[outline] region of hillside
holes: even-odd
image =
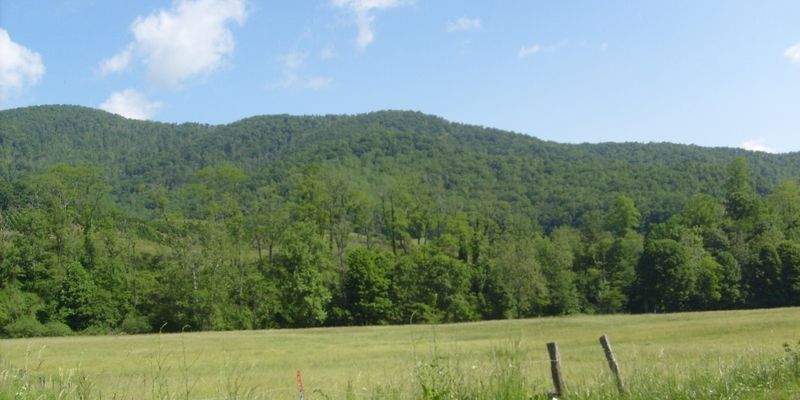
[[[558,144],[515,133],[455,123],[417,112],[385,111],[353,116],[257,116],[225,125],[169,124],[129,120],[97,110],[73,106],[42,106],[0,111],[0,230],[0,326],[8,336],[116,330],[135,332],[190,327],[197,330],[322,325],[474,320],[583,312],[666,311],[791,305],[800,302],[800,153],[774,155],[731,149],[666,144]]]
[[[170,124],[130,120],[98,110],[74,106],[39,106],[0,112],[0,142],[3,152],[3,176],[10,178],[44,172],[54,164],[91,165],[99,169],[123,202],[136,203],[129,195],[141,184],[158,184],[173,188],[189,182],[193,174],[203,168],[228,163],[264,180],[298,165],[319,164],[345,165],[348,173],[380,177],[414,175],[471,199],[500,199],[532,216],[545,228],[578,223],[584,211],[606,207],[616,193],[632,196],[647,222],[662,220],[678,210],[689,196],[696,193],[722,195],[727,165],[736,157],[746,157],[752,169],[756,191],[766,193],[780,181],[800,174],[800,154],[771,155],[734,149],[667,144],[612,143],[571,145],[542,141],[529,136],[451,122],[421,113],[388,111],[352,116],[257,116],[226,125]]]

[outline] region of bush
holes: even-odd
[[[67,325],[61,322],[52,321],[42,325],[34,316],[25,316],[5,326],[4,329],[6,335],[12,338],[34,337],[51,336],[69,336],[74,333]]]
[[[35,317],[27,316],[19,319],[5,326],[4,329],[7,335],[12,338],[32,337],[45,336],[45,328]]]
[[[50,321],[43,325],[43,336],[70,336],[74,334],[70,327],[62,322],[54,321]]]
[[[119,328],[122,332],[130,334],[136,334],[147,333],[151,332],[151,327],[146,317],[133,313],[129,313],[124,319],[121,324]]]
[[[80,331],[80,335],[95,336],[99,336],[113,334],[115,333],[114,330],[106,326],[100,325],[92,325]]]

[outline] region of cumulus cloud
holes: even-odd
[[[787,59],[796,64],[800,64],[800,43],[798,43],[793,46],[792,46],[785,50],[784,55]]]
[[[303,75],[302,72],[308,55],[300,52],[291,52],[280,57],[283,64],[283,79],[277,84],[270,86],[272,87],[295,88],[314,90],[319,90],[329,86],[333,79],[327,77]]]
[[[770,153],[777,153],[777,151],[772,148],[767,146],[764,138],[756,138],[743,142],[739,147],[746,150],[763,152]]]
[[[529,46],[523,46],[519,49],[518,53],[518,57],[522,58],[537,54],[537,53],[541,51],[541,46],[537,43],[535,43]]]
[[[347,9],[352,12],[355,16],[358,32],[356,43],[359,48],[364,48],[373,42],[375,38],[373,25],[374,19],[374,11],[393,8],[409,3],[407,0],[330,0],[335,7]]]
[[[45,72],[45,67],[39,54],[11,40],[10,36],[6,30],[0,28],[0,102],[6,100],[13,94],[21,92],[28,87],[36,85],[41,79]]]
[[[170,10],[160,10],[145,17],[138,17],[130,27],[135,38],[127,47],[115,55],[101,62],[98,70],[103,74],[124,71],[134,58],[138,58],[146,65],[148,78],[153,83],[161,86],[174,87],[191,78],[211,73],[225,63],[235,47],[234,38],[229,26],[232,23],[243,24],[247,16],[245,0],[178,0]]]
[[[133,53],[134,47],[131,43],[126,49],[107,59],[101,62],[99,69],[99,73],[102,75],[106,75],[112,73],[124,71],[129,65]]]
[[[100,109],[132,119],[146,120],[151,118],[157,111],[161,107],[161,103],[157,101],[151,101],[145,96],[139,92],[133,89],[127,89],[122,91],[113,93],[105,102],[99,105]]]
[[[459,31],[476,30],[481,28],[481,20],[478,18],[474,18],[460,17],[454,21],[450,21],[447,23],[446,30],[451,33]]]

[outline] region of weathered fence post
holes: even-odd
[[[556,342],[551,342],[546,344],[550,359],[551,373],[555,390],[554,396],[560,398],[565,396],[565,388],[560,363],[560,357],[558,347]]]
[[[301,372],[298,368],[296,376],[297,378],[297,383],[299,395],[299,400],[304,400],[304,388],[302,380]]]
[[[604,351],[609,367],[614,375],[619,392],[622,394],[626,393],[622,379],[620,373],[618,364],[613,354],[609,340],[606,335],[602,335],[599,340]]]

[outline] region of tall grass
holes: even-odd
[[[90,337],[42,338],[0,340],[0,380],[0,399],[94,399],[137,400],[298,399],[294,373],[301,368],[306,385],[306,399],[544,399],[553,388],[544,343],[557,339],[560,347],[568,397],[578,399],[610,399],[620,397],[596,339],[602,333],[614,338],[616,355],[631,399],[800,399],[797,344],[780,351],[782,342],[797,337],[800,327],[800,308],[781,309],[654,315],[578,316],[431,326],[393,326]]]
[[[37,357],[30,363],[30,348],[24,364],[20,369],[0,357],[0,400],[82,400],[101,399],[122,400],[137,399],[131,395],[131,380],[126,384],[120,383],[116,390],[105,394],[95,387],[94,380],[83,371],[80,365],[75,368],[59,370],[58,375],[48,376],[39,369],[45,361],[42,357],[44,346],[37,353]],[[191,374],[191,368],[195,360],[190,360],[184,346],[180,354],[175,354],[165,350],[159,341],[158,350],[149,363],[149,371],[138,381],[148,387],[149,400],[188,400],[198,398],[193,393],[193,388],[197,381]],[[220,392],[213,400],[256,400],[269,398],[266,393],[259,393],[256,387],[248,387],[242,382],[247,375],[247,370],[238,361],[229,360],[220,372],[219,382]],[[176,372],[179,380],[169,379]],[[180,371],[172,371],[176,368]]]
[[[635,371],[626,377],[626,392],[622,394],[608,375],[606,382],[598,381],[593,384],[569,388],[563,397],[571,399],[602,400],[623,398],[629,400],[781,399],[800,399],[800,342],[793,346],[785,343],[783,355],[744,357],[729,365],[719,365],[715,372],[700,368],[666,376],[653,369]],[[437,355],[419,367],[416,374],[417,391],[412,398],[424,400],[470,400],[499,399],[510,400],[551,399],[553,394],[548,393],[546,382],[533,380],[520,367],[521,354],[513,347],[495,351],[494,365],[476,372],[476,366],[468,367],[452,362],[445,356]]]
[[[712,372],[702,368],[664,377],[654,369],[636,371],[626,376],[627,395],[622,396],[608,375],[604,383],[602,374],[595,383],[583,386],[569,387],[565,398],[573,399],[602,400],[624,398],[628,400],[800,399],[800,341],[793,346],[786,344],[782,353],[759,357],[743,357],[735,362],[718,366]],[[525,371],[522,360],[526,353],[520,350],[519,342],[494,348],[490,363],[481,365],[466,365],[459,359],[450,357],[437,351],[417,363],[414,373],[409,381],[386,385],[377,385],[368,390],[357,390],[350,382],[344,392],[332,392],[317,388],[307,393],[306,399],[382,399],[457,400],[513,400],[550,399],[548,381],[532,379]],[[55,400],[126,399],[131,398],[123,391],[104,395],[96,390],[91,379],[78,368],[61,371],[57,376],[46,376],[39,373],[38,368],[43,360],[35,359],[25,368],[19,368],[2,361],[0,365],[0,400]],[[280,396],[267,390],[243,386],[242,377],[248,373],[243,366],[232,360],[230,366],[221,372],[220,384],[222,389],[218,399],[239,400],[278,398],[295,398],[296,394]],[[184,382],[172,382],[167,379],[167,364],[174,355],[162,354],[153,361],[152,368],[150,400],[191,399],[193,395]]]
[[[36,368],[30,370],[13,366],[3,359],[0,363],[0,400],[12,399],[17,400],[35,399],[40,400],[86,400],[96,398],[93,394],[93,383],[90,377],[84,374],[79,368],[61,371],[57,376],[47,376],[40,374]]]

